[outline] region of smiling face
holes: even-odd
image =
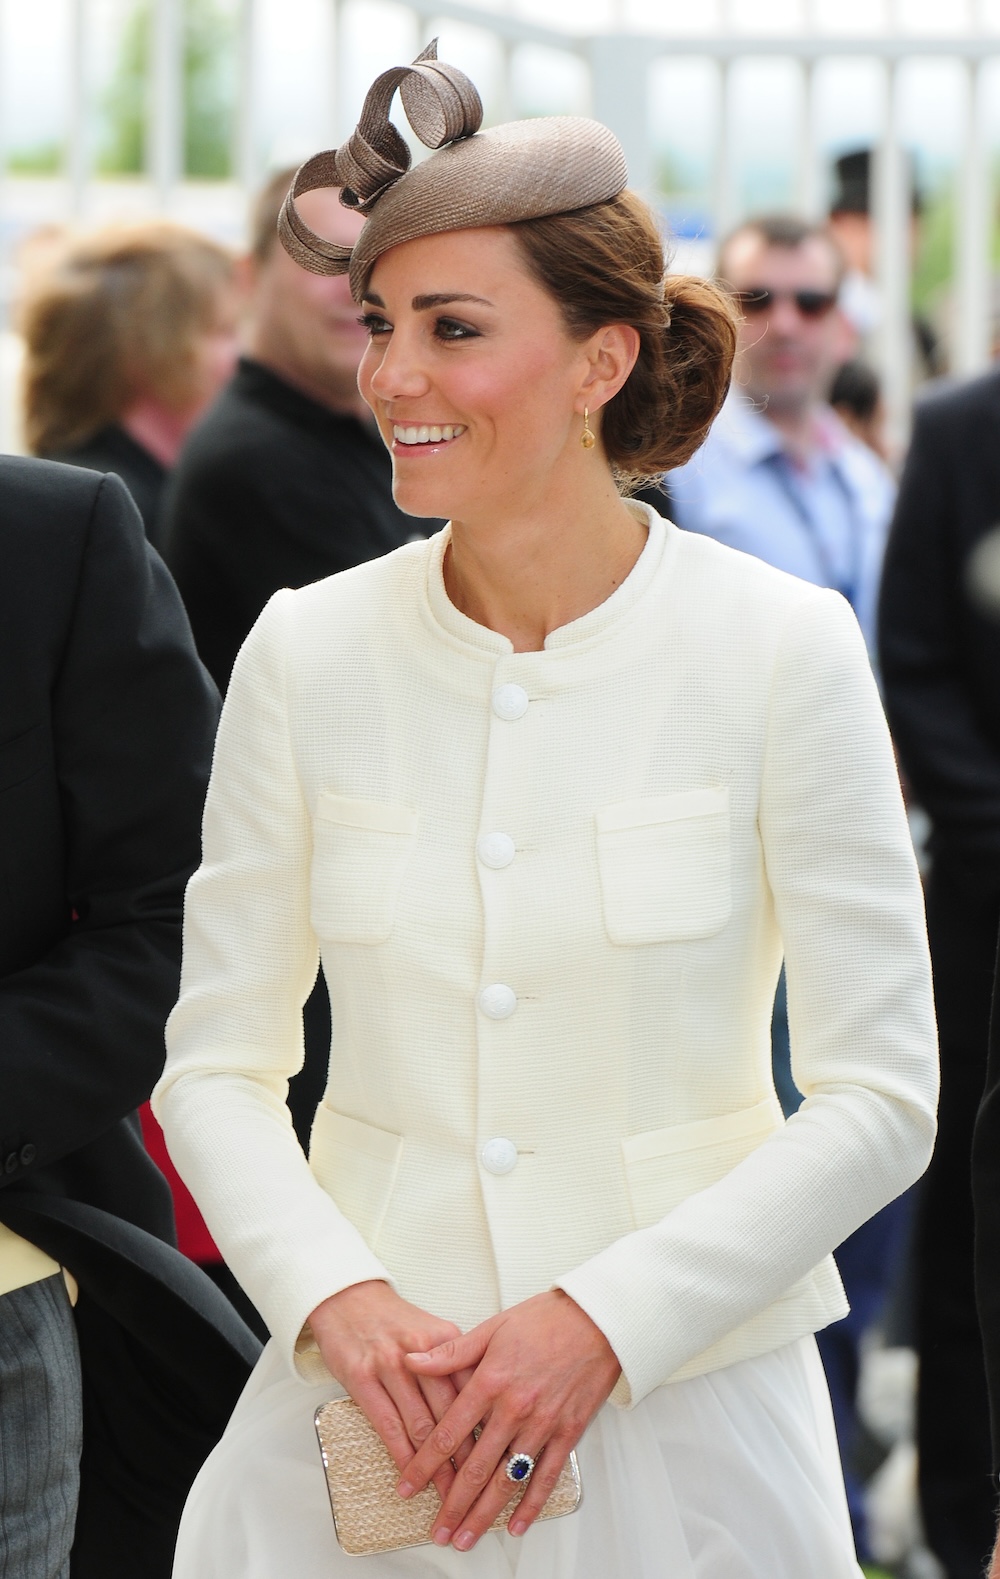
[[[495,514],[501,502],[508,513],[535,511],[580,461],[583,406],[588,397],[601,332],[582,343],[569,337],[557,302],[529,274],[511,230],[492,228],[448,232],[407,242],[384,253],[376,262],[363,303],[370,340],[359,370],[359,386],[393,458],[393,491],[398,505],[409,514],[471,521]],[[591,427],[601,399],[590,395]]]

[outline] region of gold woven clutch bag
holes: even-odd
[[[348,1397],[330,1401],[316,1410],[315,1423],[327,1480],[336,1535],[341,1548],[350,1555],[373,1554],[430,1543],[430,1531],[442,1502],[432,1484],[405,1501],[395,1491],[400,1475],[383,1443],[358,1405]],[[539,1517],[545,1520],[575,1511],[582,1494],[576,1455],[572,1454]],[[512,1499],[491,1528],[499,1530],[506,1525],[514,1505],[524,1494],[525,1486],[512,1488]]]

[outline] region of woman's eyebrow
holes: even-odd
[[[411,305],[414,311],[421,311],[442,306],[454,302],[466,302],[489,306],[493,305],[489,300],[468,293],[449,292],[419,295],[413,298]]]
[[[456,302],[469,302],[492,307],[494,304],[488,300],[469,293],[447,292],[421,295],[414,297],[411,304],[412,310],[419,312]],[[376,293],[366,292],[361,300],[383,309],[386,303]]]

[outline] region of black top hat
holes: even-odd
[[[836,188],[830,204],[830,213],[846,212],[868,213],[870,209],[872,153],[870,149],[861,149],[844,154],[835,161]]]
[[[836,185],[829,209],[830,214],[847,213],[869,214],[871,210],[871,195],[873,152],[870,148],[862,148],[847,153],[838,158],[834,165]],[[911,173],[910,188],[911,213],[918,216],[923,210],[923,201],[915,179]]]

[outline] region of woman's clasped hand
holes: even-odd
[[[458,1328],[407,1303],[385,1282],[369,1282],[349,1287],[325,1301],[310,1317],[310,1325],[328,1369],[361,1407],[381,1437],[400,1472],[399,1493],[406,1498],[433,1482],[443,1502],[432,1531],[435,1543],[469,1551],[508,1504],[515,1490],[505,1471],[512,1453],[528,1454],[536,1463],[530,1482],[508,1525],[512,1534],[523,1535],[545,1505],[573,1448],[616,1384],[621,1366],[603,1333],[569,1296],[558,1290],[540,1294],[491,1318],[464,1335]]]
[[[385,1281],[369,1281],[348,1287],[325,1301],[312,1312],[308,1322],[327,1368],[362,1409],[378,1433],[401,1473],[406,1470],[416,1451],[454,1404],[462,1378],[449,1375],[430,1375],[418,1381],[405,1361],[410,1351],[429,1349],[460,1337],[459,1327],[430,1315],[402,1299]],[[442,1463],[433,1479],[442,1500],[449,1494],[457,1467],[461,1467],[474,1445],[471,1435],[467,1442],[457,1441],[449,1460]]]

